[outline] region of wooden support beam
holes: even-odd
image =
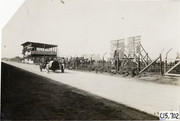
[[[142,54],[140,52],[140,54],[142,57],[141,58],[141,59],[144,63],[146,67],[147,65],[147,64],[145,60],[143,59],[145,58],[142,58],[143,57]]]
[[[145,53],[147,53],[142,45],[140,43],[141,48],[143,49]]]
[[[144,60],[146,58],[147,54],[144,57],[142,56]],[[141,54],[142,55],[142,54]]]
[[[175,61],[180,61],[180,59],[166,59],[164,60]]]
[[[141,47],[145,53],[146,55],[147,53],[141,44],[140,45]],[[152,61],[148,55],[148,59],[150,60],[151,63]]]
[[[180,65],[180,61],[176,64],[170,69],[165,73],[166,75],[176,67],[179,65]]]
[[[180,74],[175,74],[165,73],[166,76],[176,76],[180,77]]]
[[[164,67],[164,73],[166,73],[167,62],[167,58],[165,58]]]
[[[149,58],[148,53],[146,54],[147,58],[147,66],[149,64],[148,60]]]
[[[116,66],[116,72],[120,71],[119,70],[119,58],[117,58],[117,66],[116,64],[117,68]]]
[[[138,74],[140,71],[140,56],[139,54],[138,61]]]
[[[141,73],[151,66],[153,63],[157,61],[160,57],[160,56],[152,62],[139,72],[140,73]]]

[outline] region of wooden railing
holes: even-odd
[[[56,52],[52,51],[31,51],[31,55],[56,55]]]

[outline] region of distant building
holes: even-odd
[[[55,45],[42,43],[30,42],[26,42],[20,45],[24,46],[23,47],[22,53],[23,55],[23,61],[26,63],[39,63],[40,59],[43,58],[52,58],[57,57],[57,47],[59,46]]]

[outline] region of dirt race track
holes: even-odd
[[[1,91],[2,97],[2,101],[1,103],[2,107],[1,114],[1,118],[7,120],[30,120],[28,119],[35,120],[61,120],[65,119],[66,120],[70,120],[74,119],[78,120],[105,119],[117,119],[115,120],[140,119],[144,120],[147,119],[156,119],[158,118],[148,114],[134,109],[108,100],[103,98],[101,98],[91,94],[69,86],[58,82],[58,83],[52,80],[23,70],[6,64],[2,63],[2,93]]]

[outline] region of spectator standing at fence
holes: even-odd
[[[65,60],[66,59],[62,58],[61,63],[61,72],[64,73],[65,64]]]
[[[64,69],[65,65],[64,62],[62,62],[61,67],[61,72],[64,73]]]

